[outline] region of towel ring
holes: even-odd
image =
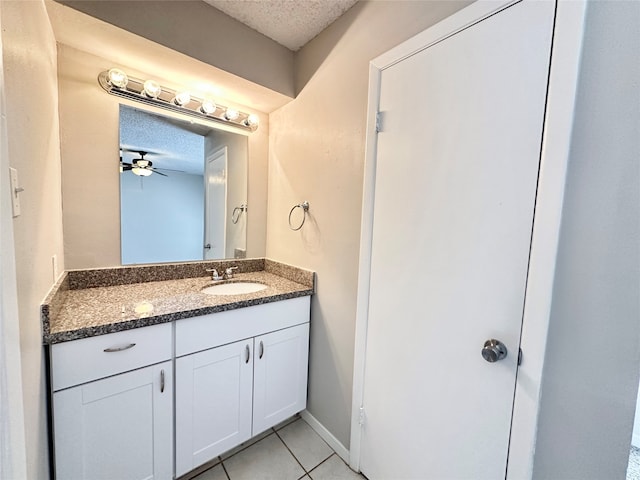
[[[306,219],[306,215],[309,209],[309,203],[308,201],[304,201],[303,203],[295,205],[290,209],[288,220],[290,229],[294,231],[297,231],[301,229],[304,224]],[[297,208],[302,208],[304,213],[303,219],[299,226],[294,228],[292,224],[291,223],[291,216],[294,211]]]
[[[247,205],[245,204],[240,205],[242,206],[236,207],[234,208],[232,214],[232,222],[233,224],[237,224],[239,220],[242,213],[247,211]]]

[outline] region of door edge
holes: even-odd
[[[524,353],[522,363],[518,368],[512,415],[511,433],[505,479],[532,479],[544,363],[551,308],[556,260],[559,242],[562,211],[578,81],[586,7],[586,2],[582,0],[575,2],[557,2],[551,59],[546,113],[544,121],[539,179],[533,229],[520,347]]]

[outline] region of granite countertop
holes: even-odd
[[[236,295],[210,295],[202,293],[201,289],[220,282],[213,282],[210,276],[93,287],[72,289],[59,288],[49,296],[42,308],[43,328],[43,340],[46,345],[168,322],[176,320],[303,296],[311,295],[314,290],[312,271],[311,276],[312,282],[299,283],[276,273],[286,274],[288,266],[272,262],[271,272],[263,270],[235,274],[233,278],[223,283],[247,281],[262,283],[268,287],[258,292]]]

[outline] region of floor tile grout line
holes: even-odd
[[[222,455],[218,456],[220,460],[219,464],[221,464],[226,475],[228,480],[231,480],[230,476],[224,464],[225,461],[230,459],[240,453],[255,445],[275,433],[276,433],[274,428],[271,428],[272,432],[260,439],[236,452],[225,459],[223,459]]]
[[[351,469],[349,465],[337,454],[334,450],[332,455],[331,455],[321,462],[315,467],[308,472],[308,475],[312,478],[311,476],[312,472],[318,468],[329,460],[334,456],[341,462],[345,464],[350,471],[361,477],[366,480],[368,480],[366,476],[361,472],[357,472]]]
[[[311,473],[323,464],[327,462],[331,457],[336,456],[337,456],[337,454],[334,450],[333,453],[328,457],[322,461],[317,465],[306,473],[309,474],[311,477]]]
[[[219,460],[219,464],[223,462],[223,460],[227,460],[240,453],[252,446],[267,438],[273,434],[277,432],[276,428],[275,426],[264,431],[271,430],[271,432],[263,437],[237,451],[225,459],[223,459],[222,454],[218,456]],[[301,419],[301,417],[295,415],[291,421],[284,425],[280,427],[280,430],[293,423]],[[248,440],[249,442],[253,437]],[[216,465],[212,465],[211,469],[212,467]]]
[[[233,457],[258,443],[267,438],[277,432],[272,428],[271,427],[272,432],[259,439],[252,443],[246,446],[229,456],[225,459],[222,458],[222,455],[218,456],[220,457],[220,462],[224,461],[222,460],[227,460]]]
[[[232,479],[226,468],[224,462],[232,458],[238,454],[256,445],[269,437],[274,433],[294,459],[296,462],[302,469],[304,473],[298,480],[302,480],[307,476],[311,477],[311,473],[334,456],[338,454],[327,444],[332,453],[312,468],[308,470],[301,463],[293,452],[286,443],[283,438],[279,435],[278,431],[283,429],[292,424],[298,421],[305,421],[300,417],[298,417],[284,425],[278,430],[274,427],[270,428],[271,432],[266,435],[262,438],[234,453],[228,457],[223,459],[222,454],[218,458],[221,460],[219,461],[228,480]],[[321,439],[325,444],[324,439]]]
[[[280,440],[285,447],[293,457],[296,462],[298,463],[305,473],[306,474],[308,474],[308,472],[288,446],[284,440],[280,436],[277,431],[274,431],[275,434]]]
[[[221,460],[220,465],[222,465],[223,470],[227,478],[227,480],[231,480],[230,476],[224,464],[224,462],[225,461]]]
[[[311,471],[315,470],[315,469],[328,460],[334,455],[338,455],[333,448],[329,445],[320,437],[319,437],[327,446],[330,450],[331,454],[321,461],[319,463],[309,470],[307,470],[297,458],[293,452],[288,446],[282,437],[278,434],[278,430],[275,430],[275,433],[301,467],[302,467],[306,475],[309,475]],[[305,421],[300,416],[298,419],[279,429],[282,430],[286,427],[298,421],[301,421],[308,425],[310,425]],[[304,474],[301,478],[304,478]]]

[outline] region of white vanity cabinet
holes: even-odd
[[[170,479],[173,475],[173,401],[172,324],[163,324],[51,345],[55,463],[56,480],[89,478],[94,479]]]
[[[306,406],[309,331],[310,296],[292,299],[182,320],[176,323],[176,477],[180,476],[300,411]]]
[[[306,408],[307,381],[308,369],[309,323],[299,325],[274,332],[254,338],[254,348],[253,417],[252,436],[258,434]]]
[[[185,473],[243,442],[251,437],[251,422],[253,379],[253,340],[236,342],[176,359],[176,475],[179,476]]]

